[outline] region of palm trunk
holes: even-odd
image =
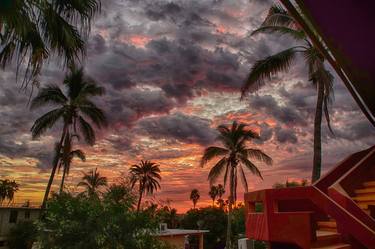
[[[232,248],[231,241],[231,231],[232,213],[232,207],[234,192],[234,178],[233,180],[234,174],[234,168],[232,164],[231,168],[230,177],[230,193],[228,205],[228,209],[227,224],[227,230],[226,241],[226,245],[225,249],[230,249]]]
[[[139,212],[142,198],[143,192],[143,190],[140,184],[139,191],[139,198],[137,206],[137,212]]]
[[[321,159],[322,155],[321,148],[321,130],[322,114],[323,110],[324,92],[324,87],[322,83],[318,82],[317,81],[318,87],[318,93],[316,106],[316,110],[314,124],[314,149],[313,164],[312,179],[312,183],[313,183],[319,179],[321,174]]]
[[[44,210],[46,206],[46,204],[50,191],[56,171],[60,158],[57,158],[57,159],[54,163],[51,173],[46,189],[41,207],[42,210]],[[62,145],[63,142],[68,129],[68,125],[66,124],[64,124],[64,126],[61,138],[57,148],[57,152],[59,153],[61,151]]]
[[[214,203],[215,199],[213,199],[212,202],[212,207],[214,207]]]
[[[66,173],[66,166],[64,166],[62,178],[60,188],[60,194],[63,192],[65,179]]]

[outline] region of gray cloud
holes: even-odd
[[[143,132],[154,138],[163,138],[167,137],[179,140],[179,141],[189,143],[196,143],[200,144],[205,145],[212,143],[217,135],[214,129],[210,129],[210,121],[194,116],[188,116],[184,114],[180,113],[176,113],[176,114],[154,118],[147,118],[142,120],[138,122],[138,127],[140,132]]]

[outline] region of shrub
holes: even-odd
[[[14,227],[10,229],[10,232],[8,236],[8,247],[11,249],[31,249],[32,247],[33,242],[34,242],[37,235],[37,231],[36,226],[33,222],[29,221],[23,221],[18,223],[14,226]]]

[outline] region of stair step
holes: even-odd
[[[368,194],[364,195],[360,195],[352,198],[353,200],[358,201],[374,201],[375,203],[375,194]]]
[[[329,231],[325,231],[320,229],[316,231],[316,241],[313,243],[314,247],[318,247],[317,248],[321,247],[325,247],[333,245],[340,244],[341,243],[341,239],[339,234],[336,232]]]
[[[313,247],[310,249],[351,249],[351,246],[348,244],[337,244],[333,245],[320,247]]]
[[[359,189],[355,190],[355,193],[358,194],[364,194],[371,193],[375,193],[375,187],[370,187],[372,188],[367,188]]]
[[[336,221],[320,221],[318,222],[317,223],[318,227],[321,228],[337,228],[337,224]]]
[[[375,187],[375,181],[366,181],[368,182],[364,182],[363,185],[366,187]]]
[[[357,204],[360,208],[364,209],[368,209],[368,206],[371,205],[375,205],[375,201],[358,201]]]

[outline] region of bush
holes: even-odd
[[[14,226],[14,227],[10,229],[10,232],[8,236],[8,247],[11,249],[31,249],[32,247],[33,242],[34,242],[37,235],[37,231],[36,226],[33,222],[29,221],[23,221],[18,223]]]
[[[50,249],[123,249],[127,248],[138,249],[163,249],[167,247],[152,236],[158,225],[150,216],[142,212],[138,213],[134,211],[129,201],[120,201],[112,196],[104,196],[103,200],[96,198],[90,198],[83,196],[74,196],[70,194],[65,193],[55,196],[48,202],[48,209],[43,220],[39,221],[39,235],[41,248]],[[128,199],[128,195],[124,195]]]

